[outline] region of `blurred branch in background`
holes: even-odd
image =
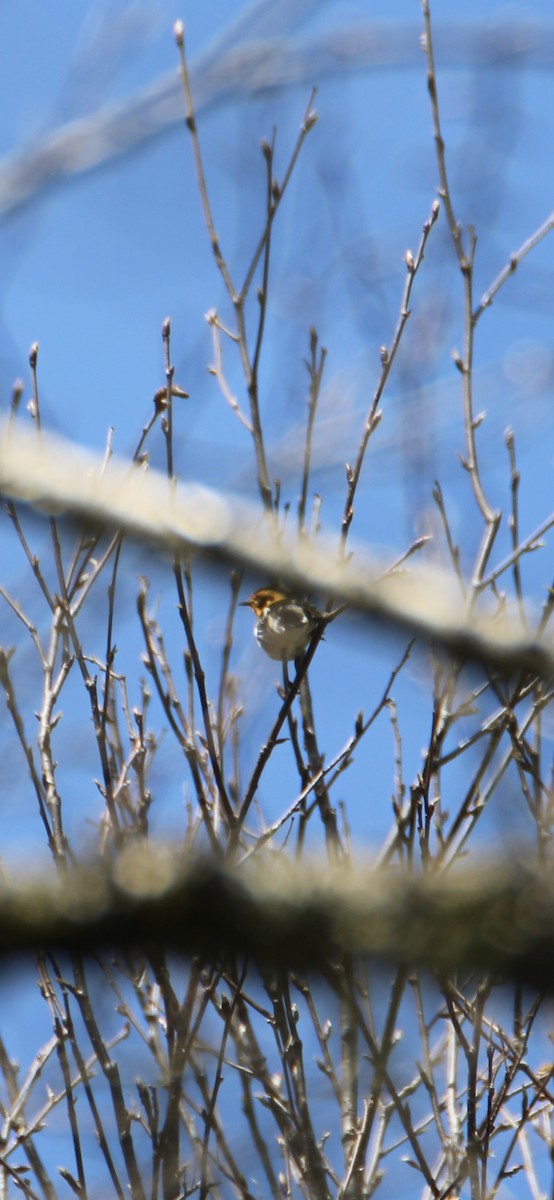
[[[343,21],[329,30],[313,32],[293,40],[290,29],[308,19],[316,6],[312,0],[292,4],[287,0],[275,4],[257,3],[232,22],[191,65],[191,79],[197,115],[232,98],[256,95],[301,84],[309,87],[322,79],[370,70],[404,69],[421,65],[420,30],[418,24],[363,22],[345,26]],[[21,206],[39,198],[46,189],[102,167],[164,134],[183,120],[182,93],[176,71],[171,70],[125,100],[105,104],[54,129],[0,162],[0,217],[12,214]],[[517,16],[507,23],[505,12],[489,23],[437,25],[434,39],[443,67],[460,66],[488,71],[492,66],[521,65],[537,70],[550,70],[554,61],[554,28]]]
[[[210,561],[244,567],[277,579],[296,590],[329,594],[359,611],[429,637],[450,652],[509,670],[525,668],[549,680],[554,674],[554,654],[550,637],[531,634],[521,619],[495,611],[469,611],[455,574],[433,567],[404,568],[407,555],[387,565],[360,547],[347,562],[341,561],[338,543],[321,536],[315,546],[278,532],[271,516],[244,501],[194,483],[174,485],[158,472],[114,459],[103,460],[66,441],[8,424],[0,432],[0,494],[28,503],[40,510],[70,516],[92,526],[105,525],[174,552],[192,550]],[[525,554],[534,550],[545,532],[554,524],[553,514],[475,586],[481,592]]]

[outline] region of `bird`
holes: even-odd
[[[326,614],[307,601],[298,599],[270,586],[258,588],[246,601],[240,602],[243,607],[250,607],[256,619],[254,630],[254,634],[260,646],[271,659],[285,663],[299,658],[306,650],[316,632],[341,612],[343,607]]]

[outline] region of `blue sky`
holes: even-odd
[[[344,501],[344,461],[352,461],[379,368],[379,346],[391,341],[403,284],[403,254],[416,245],[435,194],[437,178],[416,3],[295,5],[296,19],[287,18],[286,6],[256,6],[261,30],[309,50],[305,79],[286,87],[231,93],[199,111],[200,135],[218,232],[237,280],[243,274],[263,222],[263,165],[259,142],[277,129],[277,170],[284,170],[314,83],[319,121],[307,140],[275,228],[267,333],[262,361],[262,411],[271,469],[293,507],[296,503],[305,408],[308,329],[314,324],[329,354],[316,432],[313,487],[323,495],[322,522],[335,529]],[[253,462],[249,440],[206,369],[213,359],[205,311],[229,312],[204,229],[188,137],[181,121],[128,154],[45,188],[39,173],[28,203],[14,208],[0,225],[3,270],[0,357],[5,404],[15,377],[28,381],[27,348],[37,340],[43,421],[68,436],[102,450],[111,425],[117,452],[130,453],[163,378],[161,323],[170,314],[177,379],[191,394],[175,415],[179,473],[255,494]],[[552,194],[552,79],[534,28],[548,17],[547,5],[506,12],[493,5],[465,4],[463,16],[449,4],[433,6],[438,79],[456,211],[477,229],[476,293],[488,286],[509,255],[548,215]],[[458,455],[463,449],[460,385],[450,354],[463,337],[459,279],[442,217],[429,243],[403,351],[384,398],[381,427],[368,453],[353,533],[378,549],[400,554],[417,532],[436,532],[430,491],[439,476],[463,555],[469,564],[481,534]],[[7,53],[2,81],[11,102],[1,107],[0,146],[4,167],[23,152],[31,157],[60,127],[129,98],[178,69],[170,5],[57,4],[56,38],[41,4],[2,10],[0,34]],[[522,471],[521,530],[527,534],[545,517],[551,495],[552,280],[553,238],[533,251],[481,322],[476,342],[476,410],[488,413],[479,435],[485,477],[494,504],[506,506],[510,485],[502,431],[513,424]],[[203,96],[209,66],[251,32],[251,19],[238,26],[243,6],[209,3],[192,7],[185,29],[195,91]],[[333,47],[345,31],[370,20],[381,30],[382,56],[367,70],[329,75],[323,68],[322,37]],[[356,679],[365,698],[366,676],[346,631],[333,633],[320,668],[324,678],[341,681],[340,655],[352,656],[345,696]],[[210,579],[201,582],[208,662],[219,653],[221,588]],[[236,632],[240,666],[257,654],[244,613]],[[225,364],[230,384],[245,407],[241,367],[227,347]],[[526,570],[526,586],[539,597],[545,571],[535,555]],[[7,558],[17,591],[23,569],[8,532]],[[364,838],[380,837],[380,823],[360,818]],[[271,706],[272,670],[257,664]],[[390,650],[385,642],[376,690],[384,679]],[[324,706],[320,720],[335,729],[336,712]],[[381,656],[381,639],[371,645],[372,673]],[[506,29],[518,31],[514,50],[506,51]],[[415,764],[424,731],[417,730],[412,749]],[[499,539],[499,557],[508,548],[508,532]]]
[[[293,507],[296,502],[305,407],[308,330],[314,324],[329,354],[316,432],[313,487],[323,495],[323,523],[335,529],[344,499],[344,462],[352,460],[379,368],[379,345],[390,343],[403,287],[403,254],[416,246],[438,184],[420,39],[420,5],[407,3],[294,5],[295,20],[283,6],[255,6],[261,26],[239,25],[244,6],[209,3],[192,6],[185,25],[195,93],[203,95],[208,69],[226,51],[260,30],[308,49],[306,79],[283,88],[231,93],[199,111],[200,135],[218,232],[237,280],[243,274],[263,222],[263,165],[259,141],[277,128],[277,170],[284,170],[313,84],[317,85],[318,123],[307,140],[275,228],[267,333],[262,361],[262,413],[272,471]],[[204,313],[215,306],[226,317],[228,309],[203,225],[189,141],[181,121],[128,154],[45,188],[39,172],[28,203],[13,208],[0,225],[0,248],[3,254],[0,366],[5,402],[18,375],[28,387],[27,348],[38,340],[41,399],[44,424],[101,450],[112,425],[116,451],[130,453],[163,378],[161,323],[171,315],[177,379],[191,395],[176,414],[180,474],[254,493],[253,458],[248,438],[208,373],[213,354]],[[460,219],[477,227],[476,293],[488,286],[510,254],[548,216],[552,195],[552,76],[536,30],[549,16],[545,3],[508,11],[476,3],[462,10],[440,1],[433,6],[438,79],[452,186]],[[463,336],[460,288],[443,218],[429,242],[425,268],[416,284],[411,326],[383,403],[383,422],[368,454],[353,533],[377,548],[400,554],[416,533],[434,531],[430,490],[437,476],[445,491],[455,532],[469,563],[480,534],[457,455],[463,448],[460,382],[450,355]],[[127,99],[178,70],[171,25],[177,13],[167,4],[58,4],[55,39],[42,4],[3,8],[0,29],[5,55],[2,85],[11,99],[0,107],[0,153],[5,168],[21,153],[31,156],[69,123]],[[530,255],[481,322],[476,341],[476,410],[488,413],[479,434],[484,474],[494,504],[506,506],[510,487],[502,431],[513,424],[522,474],[521,533],[532,531],[549,509],[551,492],[552,280],[554,241],[551,237]],[[323,68],[322,36],[333,46],[346,29],[375,21],[385,47],[369,70],[329,75]],[[221,600],[217,585],[205,582],[206,630],[216,627]],[[246,403],[240,365],[227,348],[224,367],[241,403]],[[526,567],[527,587],[540,595],[544,570],[537,558]],[[240,654],[255,654],[244,618],[237,631]],[[218,653],[217,633],[207,634],[206,654]],[[349,652],[349,637],[336,633],[340,654]],[[516,29],[515,49],[506,51],[507,32]]]
[[[129,455],[164,380],[161,325],[171,315],[176,380],[191,394],[175,414],[179,474],[256,495],[251,445],[208,371],[213,355],[204,314],[211,308],[230,316],[204,228],[188,136],[182,120],[101,166],[45,187],[38,151],[69,123],[122,103],[178,69],[172,22],[184,14],[195,91],[202,96],[211,69],[231,47],[238,51],[253,29],[248,19],[238,39],[232,28],[247,6],[204,0],[183,14],[166,2],[121,5],[38,0],[0,9],[0,211],[15,161],[23,155],[39,166],[27,201],[0,218],[0,377],[4,410],[18,376],[29,396],[28,347],[38,340],[42,415],[45,425],[101,451],[113,425],[115,450]],[[405,250],[415,249],[436,192],[437,175],[416,0],[359,4],[321,1],[318,5],[273,5],[257,6],[283,55],[273,88],[221,90],[199,110],[199,130],[218,232],[236,278],[241,279],[263,225],[264,180],[260,141],[277,129],[277,170],[283,172],[314,84],[319,121],[307,139],[275,228],[267,333],[262,363],[262,413],[272,473],[295,512],[305,414],[308,331],[314,325],[329,354],[316,430],[313,489],[323,496],[322,522],[336,531],[344,500],[344,463],[353,459],[380,367],[379,346],[390,344],[402,293]],[[554,188],[554,25],[548,0],[507,7],[485,0],[457,4],[435,0],[436,60],[447,155],[457,212],[479,235],[475,275],[477,297],[551,211]],[[462,287],[442,215],[414,290],[413,314],[399,361],[383,400],[383,421],[367,455],[353,529],[356,539],[397,556],[421,532],[439,532],[430,492],[439,477],[466,569],[472,563],[482,530],[459,455],[464,450],[460,378],[451,357],[463,337]],[[552,506],[554,364],[552,335],[554,235],[531,252],[478,326],[475,363],[476,411],[488,414],[478,434],[484,481],[494,506],[508,509],[510,486],[504,429],[513,426],[521,473],[521,537],[539,525]],[[360,707],[369,716],[405,643],[347,621],[332,627],[312,669],[319,733],[330,758],[346,742]],[[383,718],[369,736],[337,799],[357,797],[348,817],[357,844],[378,846],[390,826],[394,774],[392,730]],[[80,845],[93,844],[102,803],[90,780],[99,769],[77,697],[67,703],[56,737],[68,794],[87,781],[67,821]],[[275,710],[276,665],[262,660],[251,633],[250,615],[239,610],[233,660],[244,702],[244,768],[246,776]],[[4,847],[10,861],[42,852],[41,831],[5,710],[1,710],[0,729],[3,763]],[[416,779],[429,729],[429,665],[424,651],[416,655],[396,688],[406,779]],[[201,571],[196,585],[201,647],[209,681],[216,681],[228,584],[220,577]],[[166,739],[155,781],[160,797],[153,821],[159,833],[182,831],[185,793],[181,757]],[[378,22],[383,40],[375,61],[367,68],[330,74],[324,67],[324,38],[335,48],[346,29]],[[117,640],[137,699],[140,668],[134,601],[141,557],[130,548],[119,598]],[[0,528],[4,583],[40,624],[45,617],[7,520]],[[2,638],[19,643],[14,669],[28,721],[37,707],[38,672],[13,616],[4,612]],[[281,812],[283,794],[296,795],[297,779],[284,751],[268,771],[261,798],[268,821]],[[181,635],[168,571],[153,560],[147,564],[170,647],[179,652]],[[524,562],[524,588],[539,604],[553,572],[547,548]],[[483,833],[506,839],[528,828],[509,792],[502,823],[494,806]],[[97,611],[83,616],[83,634],[101,655],[103,632],[94,622],[106,599],[99,595]],[[241,366],[227,347],[225,361],[230,385],[246,408]],[[299,48],[307,52],[305,76],[285,85],[281,80]],[[494,553],[497,562],[510,546],[507,526]]]

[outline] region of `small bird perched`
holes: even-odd
[[[297,659],[304,653],[317,629],[334,618],[342,609],[338,609],[329,614],[324,614],[308,602],[298,600],[278,590],[268,586],[257,590],[241,605],[250,607],[256,618],[254,634],[259,644],[270,658],[277,661],[285,662]]]

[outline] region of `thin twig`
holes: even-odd
[[[427,243],[431,230],[436,222],[440,211],[439,202],[434,200],[431,210],[431,214],[423,226],[422,236],[415,257],[408,250],[405,255],[406,277],[397,323],[390,348],[382,347],[381,352],[382,370],[366,419],[354,466],[347,466],[347,493],[342,522],[342,547],[346,544],[354,512],[354,501],[369,440],[377,425],[379,418],[379,405],[402,339],[403,333],[410,315],[410,299],[416,275],[423,261]]]
[[[515,272],[519,264],[526,256],[543,238],[549,234],[554,227],[554,211],[534,233],[530,235],[518,249],[510,255],[507,263],[501,270],[491,285],[485,290],[478,305],[473,314],[473,321],[475,325],[485,309],[490,306],[503,285]]]

